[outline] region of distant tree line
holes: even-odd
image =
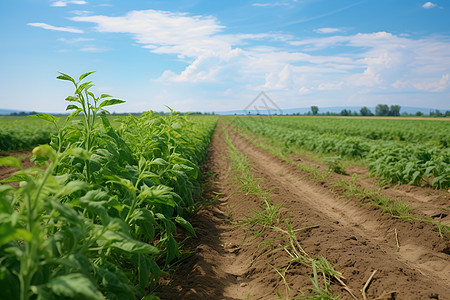
[[[15,112],[8,114],[11,116],[26,116],[38,114],[38,112],[34,111],[30,112],[26,112],[22,111],[23,112]]]
[[[414,114],[410,114],[406,112],[400,113],[401,105],[393,105],[389,106],[385,104],[378,104],[375,109],[375,113],[372,112],[368,107],[364,106],[358,111],[353,111],[344,109],[339,113],[334,113],[328,112],[319,114],[319,108],[316,106],[311,106],[311,110],[304,115],[315,115],[338,116],[394,116],[392,117],[401,116],[420,116],[443,117],[450,117],[450,110],[448,110],[444,113],[438,110],[432,111],[427,115],[419,111]],[[292,115],[302,115],[299,113],[295,113]]]

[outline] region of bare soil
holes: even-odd
[[[29,150],[23,150],[25,151],[7,152],[0,152],[0,157],[13,156],[18,158],[21,162],[24,169],[30,168],[35,166],[35,164],[29,160],[32,154],[33,153]],[[0,166],[0,180],[6,179],[15,173],[15,172],[19,170],[16,168],[3,165],[4,166]],[[7,183],[14,186],[18,186],[18,183],[14,182],[16,183]]]
[[[441,237],[432,224],[411,220],[401,220],[384,213],[378,208],[361,203],[359,199],[343,198],[329,184],[340,177],[349,180],[350,176],[336,174],[321,182],[314,181],[305,173],[255,146],[232,129],[226,128],[233,143],[253,164],[252,172],[257,177],[263,178],[261,186],[264,190],[272,190],[271,202],[283,205],[281,213],[284,218],[291,216],[294,229],[315,225],[320,227],[297,231],[297,238],[306,252],[312,257],[324,256],[346,279],[346,283],[358,299],[363,299],[361,290],[374,270],[378,270],[366,290],[367,299],[450,299],[450,238],[448,234]],[[206,165],[210,180],[204,195],[205,200],[220,195],[214,203],[203,207],[191,220],[199,238],[187,240],[184,250],[193,252],[191,256],[181,262],[173,275],[164,277],[162,282],[166,284],[158,293],[161,299],[278,299],[277,292],[284,298],[287,292],[281,277],[273,267],[284,267],[290,257],[284,251],[262,246],[266,242],[280,237],[280,233],[269,230],[258,236],[251,235],[248,227],[235,225],[243,216],[261,205],[261,198],[238,193],[221,127],[225,125],[221,120],[213,137]],[[402,185],[385,187],[381,192],[404,201],[425,215],[447,222],[449,209],[448,192]],[[291,266],[285,277],[290,289],[288,293],[291,298],[299,297],[311,287],[311,268],[299,264]],[[366,169],[355,166],[350,170],[360,174],[361,184],[377,190],[374,179],[368,177]],[[354,299],[334,281],[331,288],[341,295],[341,299]],[[395,231],[401,248],[397,247]]]

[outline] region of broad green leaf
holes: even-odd
[[[11,156],[7,156],[9,157],[0,157],[0,166],[3,165],[5,165],[13,167],[20,169],[22,169],[22,166],[20,160],[15,157]]]
[[[102,94],[100,97],[100,99],[111,97],[113,96],[106,94]]]
[[[192,225],[187,221],[183,218],[179,216],[178,215],[175,219],[175,221],[190,233],[194,236],[197,237],[194,229]]]
[[[80,109],[78,106],[74,105],[69,105],[66,107],[66,111],[69,110],[76,109],[76,110]]]
[[[152,187],[143,186],[142,190],[138,196],[139,199],[143,199],[148,202],[154,204],[158,203],[161,204],[168,205],[174,207],[176,206],[176,202],[173,199],[173,194],[175,194],[169,190],[171,189],[168,189],[162,186]]]
[[[162,158],[157,158],[150,163],[152,164],[160,165],[164,166],[167,166],[169,163],[165,160]]]
[[[79,77],[79,81],[83,80],[84,78],[97,71],[90,71],[92,72],[88,72],[83,74]]]
[[[127,252],[136,253],[143,253],[155,255],[159,254],[159,250],[155,246],[136,240],[129,236],[121,232],[108,230],[103,235],[99,240],[106,240],[110,247],[117,248]]]
[[[133,184],[130,180],[126,179],[116,176],[106,176],[104,177],[111,179],[107,182],[110,183],[115,183],[123,186],[129,189],[130,190],[134,190],[135,188]]]
[[[34,117],[42,119],[56,124],[56,122],[60,119],[58,118],[48,114],[35,114],[37,115],[32,115],[29,117]]]
[[[75,192],[80,191],[88,190],[89,186],[86,182],[80,181],[70,181],[70,182],[63,186],[63,188],[58,192],[58,196],[62,196],[69,195]]]
[[[57,72],[60,74],[61,74],[61,75],[57,77],[57,79],[71,81],[75,84],[75,80],[70,76],[61,72]]]
[[[26,174],[21,171],[20,173],[16,173],[9,177],[0,181],[0,183],[6,183],[15,182],[26,181],[28,178]]]
[[[166,264],[169,264],[174,259],[179,256],[178,244],[177,243],[173,237],[172,235],[169,235],[167,242],[166,262]]]
[[[65,98],[65,101],[74,102],[80,102],[80,98],[76,96],[69,96]]]
[[[60,276],[52,279],[47,283],[47,287],[53,291],[57,295],[66,298],[78,299],[95,300],[103,300],[104,298],[102,294],[98,291],[97,286],[92,283],[93,282],[84,276],[84,275],[77,273]]]
[[[107,106],[115,105],[123,103],[127,102],[126,101],[117,99],[108,99],[110,100],[105,100],[99,105],[99,109],[100,108]]]

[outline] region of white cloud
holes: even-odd
[[[426,9],[428,9],[438,6],[434,3],[430,2],[426,2],[422,7]]]
[[[65,0],[61,1],[58,1],[52,2],[50,6],[57,7],[65,7],[69,4],[73,4],[82,5],[87,4],[87,1],[77,0]]]
[[[418,38],[397,35],[387,32],[359,33],[352,35],[336,35],[307,39],[296,39],[292,36],[278,32],[237,34],[227,34],[224,26],[214,17],[152,10],[130,12],[123,16],[110,17],[101,15],[72,17],[72,21],[96,23],[96,31],[129,34],[135,42],[152,53],[173,55],[187,64],[183,71],[175,72],[169,69],[164,71],[157,82],[167,84],[190,83],[200,84],[204,82],[217,84],[223,90],[233,87],[227,95],[232,98],[241,88],[247,91],[266,90],[283,96],[313,93],[320,95],[338,90],[349,99],[362,99],[371,92],[422,91],[434,92],[449,90],[450,58],[450,41],[438,37]],[[321,33],[337,33],[340,29],[327,27],[316,29]],[[333,54],[326,55],[328,49],[333,49]]]
[[[74,38],[70,39],[64,38],[60,38],[57,40],[70,44],[75,44],[85,42],[92,41],[95,39],[89,38]]]
[[[332,28],[327,27],[323,28],[318,28],[313,30],[317,33],[321,33],[325,34],[332,33],[341,32],[342,30],[338,28]]]
[[[291,89],[295,86],[294,81],[292,67],[288,64],[286,64],[281,71],[277,73],[275,72],[271,72],[267,74],[266,75],[265,83],[261,88],[264,90],[269,90],[276,89],[274,90],[287,89]]]
[[[54,26],[44,23],[28,23],[27,25],[31,26],[45,29],[54,31],[58,31],[74,33],[83,33],[83,31],[82,30],[70,27],[58,27]]]
[[[298,92],[300,95],[304,95],[312,93],[313,92],[309,89],[305,87],[301,87],[298,91]]]
[[[151,51],[156,53],[175,54],[179,54],[190,57],[196,57],[202,54],[206,54],[212,51],[221,51],[230,47],[225,41],[214,37],[215,34],[223,30],[223,28],[214,17],[208,16],[190,16],[185,13],[174,13],[165,11],[147,10],[142,11],[132,11],[121,17],[111,17],[99,15],[93,16],[81,16],[71,18],[72,20],[82,22],[90,22],[98,24],[96,28],[99,32],[109,32],[130,33],[137,42],[146,46],[153,47]]]

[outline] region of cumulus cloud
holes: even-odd
[[[83,31],[82,30],[70,27],[59,27],[51,25],[44,23],[28,23],[27,25],[35,27],[42,28],[47,30],[58,31],[74,33],[83,33]]]
[[[177,54],[193,57],[213,51],[218,51],[230,47],[223,40],[215,38],[214,35],[224,29],[215,18],[210,16],[191,16],[185,13],[175,13],[166,11],[148,10],[141,11],[132,11],[124,16],[116,17],[112,17],[100,15],[88,16],[78,16],[70,19],[81,22],[91,22],[97,24],[96,29],[100,32],[130,33],[138,43],[146,46],[156,53]]]
[[[422,5],[423,8],[428,9],[438,6],[434,3],[430,2],[426,2],[426,3]]]
[[[318,28],[315,32],[334,34],[315,38],[301,39],[281,33],[262,33],[228,34],[225,27],[214,17],[176,12],[149,10],[130,12],[122,16],[113,17],[101,15],[79,16],[71,17],[73,21],[94,23],[97,31],[107,33],[122,33],[127,34],[144,48],[153,53],[174,55],[187,64],[183,71],[165,70],[158,81],[166,83],[192,83],[213,82],[241,86],[248,90],[266,90],[283,93],[300,94],[333,92],[337,90],[346,91],[359,95],[372,91],[423,91],[434,92],[443,91],[449,88],[450,60],[450,41],[437,37],[414,38],[385,32],[361,33],[345,36],[339,28]],[[326,55],[327,49],[333,49],[333,54]]]

